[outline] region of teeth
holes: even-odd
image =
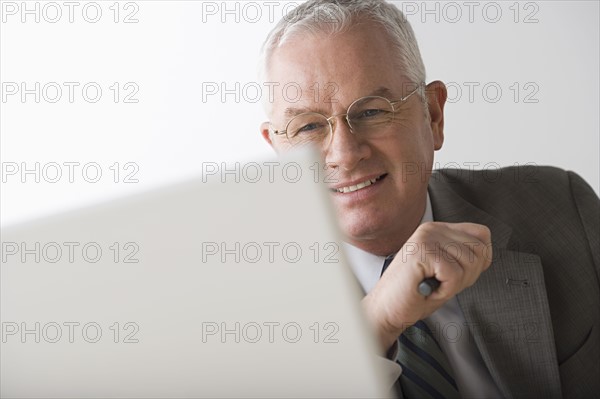
[[[379,180],[381,178],[376,178],[368,180],[367,180],[356,185],[345,187],[334,190],[334,191],[342,193],[347,193],[356,191],[369,186]]]

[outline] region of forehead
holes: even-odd
[[[346,107],[355,99],[384,87],[394,90],[402,85],[402,75],[388,36],[382,27],[373,23],[363,22],[356,25],[346,32],[329,35],[323,33],[311,34],[296,34],[277,48],[272,54],[268,70],[268,81],[279,83],[273,93],[272,116],[276,117],[281,115],[284,109],[290,105],[308,107],[329,112],[337,106]]]

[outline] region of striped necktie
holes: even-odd
[[[402,372],[399,381],[405,399],[428,398],[460,398],[458,389],[452,374],[452,370],[445,355],[427,325],[420,320],[410,327],[399,337],[398,354],[396,360],[402,367]],[[386,257],[381,274],[383,274],[393,259],[394,255]]]

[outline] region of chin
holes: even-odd
[[[341,218],[339,222],[340,227],[344,235],[349,239],[353,241],[358,241],[371,240],[376,238],[379,232],[381,232],[385,227],[382,223],[378,223],[373,220],[364,220],[364,218],[349,218]]]

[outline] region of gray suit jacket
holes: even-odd
[[[473,222],[488,226],[492,233],[493,258],[491,266],[474,285],[458,295],[458,300],[480,353],[501,393],[507,398],[591,398],[600,396],[600,202],[592,189],[577,174],[550,167],[512,167],[485,172],[447,169],[433,174],[429,184],[434,220],[449,222]]]

